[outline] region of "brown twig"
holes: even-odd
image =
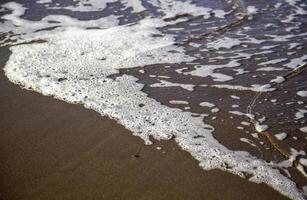
[[[291,155],[289,151],[283,148],[279,145],[279,143],[275,137],[272,133],[267,131],[262,131],[264,132],[260,132],[259,134],[267,138],[267,139],[272,146],[282,155],[286,158],[289,159]],[[305,70],[307,69],[307,63],[305,63],[294,69],[285,75],[282,77],[287,81],[297,76]],[[263,92],[257,92],[252,99],[250,103],[247,108],[247,112],[248,114],[252,114],[253,109],[258,99],[259,99]],[[297,167],[299,163],[296,159],[293,163],[294,166]],[[254,119],[250,119],[250,120],[254,125],[258,122]],[[274,86],[279,84],[281,83],[274,83],[276,84],[271,84]]]

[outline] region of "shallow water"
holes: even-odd
[[[306,178],[306,115],[307,111],[305,90],[307,90],[305,63],[307,59],[306,45],[307,41],[306,25],[307,5],[305,1],[235,1],[231,2],[210,0],[206,1],[90,1],[86,2],[41,0],[36,2],[23,1],[3,3],[1,7],[1,45],[10,47],[12,54],[5,68],[6,74],[11,81],[29,89],[73,103],[80,103],[91,109],[115,119],[149,144],[151,135],[155,139],[167,139],[174,138],[180,146],[198,160],[202,168],[226,170],[255,182],[264,182],[285,195],[294,199],[302,199],[307,187]],[[293,76],[288,75],[299,67],[300,71]],[[32,41],[44,41],[39,44]]]

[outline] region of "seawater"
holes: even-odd
[[[306,195],[306,116],[306,70],[288,80],[284,77],[292,71],[303,66],[307,60],[306,44],[307,40],[306,24],[307,2],[291,0],[249,1],[175,1],[107,0],[69,1],[39,0],[31,1],[8,2],[1,4],[0,15],[1,46],[8,46],[12,53],[4,69],[5,73],[9,80],[27,89],[71,103],[79,103],[117,121],[149,144],[157,140],[175,139],[179,146],[191,154],[204,170],[219,169],[233,173],[254,182],[267,184],[283,194],[293,199],[304,199]],[[269,132],[279,147],[285,149],[286,156],[272,146],[270,138],[263,137],[264,132]],[[251,101],[261,93],[251,110]],[[299,173],[300,180],[293,178]]]

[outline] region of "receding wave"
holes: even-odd
[[[217,169],[227,171],[257,183],[265,183],[281,193],[293,199],[305,199],[307,194],[306,175],[307,160],[306,153],[306,79],[306,67],[307,53],[305,48],[307,41],[306,25],[307,3],[302,1],[237,1],[171,1],[111,0],[103,1],[91,0],[87,2],[78,1],[71,5],[64,5],[48,0],[41,0],[31,3],[22,3],[10,2],[1,5],[0,25],[1,29],[0,45],[10,47],[11,55],[3,70],[10,81],[20,85],[24,88],[71,103],[78,103],[101,114],[116,120],[148,144],[158,140],[174,139],[181,148],[189,152],[204,170]],[[37,6],[43,11],[33,16],[30,11]]]

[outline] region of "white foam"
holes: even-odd
[[[307,113],[307,110],[303,109],[298,109],[298,110],[295,114],[295,118],[296,120],[304,118],[305,113]]]
[[[275,103],[279,100],[276,99],[271,99],[270,102]]]
[[[211,107],[209,108],[214,107],[215,107],[215,104],[208,102],[201,102],[199,105],[203,107]]]
[[[211,85],[210,87],[222,88],[231,90],[235,90],[244,91],[248,90],[256,92],[267,92],[276,90],[275,88],[271,88],[271,85],[267,84],[263,85],[255,84],[250,87],[243,86],[239,85],[231,85],[223,84],[221,85]]]
[[[271,80],[270,82],[275,83],[281,83],[285,81],[285,78],[281,76],[277,76],[276,78]]]
[[[214,70],[224,68],[228,68],[241,66],[239,65],[241,64],[236,61],[233,60],[226,64],[216,65],[197,65],[195,70],[188,72],[183,73],[183,74],[188,75],[190,75],[202,77],[208,77],[208,76],[212,77],[214,81],[222,82],[232,80],[233,78],[233,77],[228,75],[216,72],[214,72]]]
[[[297,190],[294,183],[282,175],[275,169],[270,168],[264,161],[251,157],[248,153],[231,151],[217,142],[211,135],[212,127],[203,124],[202,119],[193,117],[189,114],[161,105],[141,91],[142,85],[136,83],[136,79],[125,75],[115,80],[106,78],[106,75],[113,73],[119,68],[126,67],[141,66],[145,63],[160,62],[179,62],[187,57],[180,55],[167,53],[163,49],[163,43],[168,44],[169,40],[157,42],[154,38],[147,38],[149,34],[131,34],[134,38],[127,38],[125,46],[122,40],[116,37],[131,31],[130,29],[137,30],[144,33],[142,27],[136,28],[128,27],[108,30],[72,32],[48,38],[49,43],[22,45],[11,48],[12,54],[5,68],[6,74],[11,81],[25,86],[46,95],[53,95],[57,98],[70,102],[78,102],[83,104],[87,107],[117,120],[135,134],[150,143],[149,136],[152,135],[156,139],[168,139],[175,135],[175,139],[182,148],[190,152],[200,162],[200,166],[206,169],[219,168],[243,176],[242,172],[251,173],[254,181],[267,183],[281,192],[293,198],[302,199],[301,195]],[[142,40],[141,47],[147,54],[151,54],[156,60],[138,56],[145,53],[134,47],[138,44],[135,39]],[[108,64],[96,59],[103,56],[110,60]],[[114,55],[107,53],[113,51],[122,53]],[[80,57],[80,52],[85,52],[85,58]],[[125,55],[126,47],[132,51]],[[194,139],[195,135],[203,135],[198,139]],[[68,78],[64,81],[57,81],[63,77]],[[116,43],[108,46],[109,42]],[[158,50],[155,45],[161,46]],[[139,104],[146,105],[140,108]],[[108,41],[108,35],[112,40]],[[224,164],[227,163],[227,169]],[[94,74],[94,77],[89,76]]]
[[[218,108],[214,108],[210,110],[212,111],[210,112],[215,113],[220,111],[220,109]]]
[[[274,135],[277,139],[281,141],[285,139],[287,136],[287,134],[283,132],[281,133],[279,133]]]
[[[265,118],[267,117],[263,116],[257,120],[261,123],[262,123],[267,119]]]
[[[149,37],[153,31],[150,27],[153,23],[146,21],[136,26],[124,27],[117,27],[105,30],[68,31],[62,34],[43,37],[48,43],[20,45],[11,48],[12,54],[4,69],[7,77],[13,82],[46,95],[52,95],[56,98],[70,102],[82,103],[86,107],[117,120],[136,135],[144,139],[147,143],[151,143],[149,136],[159,140],[171,138],[173,134],[177,143],[199,161],[201,167],[207,170],[216,168],[228,171],[244,177],[244,172],[252,175],[251,181],[267,183],[282,193],[294,199],[303,199],[302,195],[296,188],[295,184],[276,170],[271,168],[266,162],[251,156],[247,152],[231,151],[216,141],[212,135],[213,127],[204,124],[201,118],[191,117],[191,114],[164,106],[149,97],[141,91],[143,86],[137,83],[135,78],[125,75],[114,80],[107,78],[106,76],[117,72],[117,68],[142,66],[146,64],[159,63],[189,61],[190,57],[184,56],[182,51],[176,47],[176,53],[169,53],[174,48],[169,44],[173,41],[168,37],[162,38]],[[197,134],[203,136],[196,139]],[[140,103],[146,106],[139,107]]]
[[[76,4],[72,6],[64,6],[66,7],[60,6],[54,6],[48,8],[50,9],[64,9],[73,11],[84,12],[99,11],[103,10],[107,7],[107,3],[112,3],[118,1],[116,0],[88,0],[86,1],[76,1],[75,0]],[[91,6],[88,6],[89,5]]]
[[[300,160],[299,160],[301,164],[304,164],[302,165],[307,166],[307,159],[305,158],[300,158]]]
[[[288,60],[287,58],[277,58],[279,59],[275,59],[260,63],[257,65],[264,65],[275,64]]]
[[[232,70],[237,72],[236,73],[235,75],[239,75],[244,74],[249,72],[250,71],[246,71],[242,68],[236,68],[238,69],[234,69]]]
[[[240,138],[240,141],[244,142],[254,147],[256,147],[256,146],[255,143],[254,145],[252,141],[246,138]]]
[[[303,127],[302,126],[299,130],[302,132],[307,133],[307,126]]]
[[[15,2],[11,2],[1,5],[2,7],[12,11],[12,13],[4,15],[0,18],[6,20],[1,26],[1,32],[9,32],[11,31],[18,35],[14,36],[10,36],[12,40],[19,40],[15,43],[20,43],[29,41],[37,39],[41,37],[43,33],[48,35],[52,32],[57,32],[64,31],[68,29],[77,28],[83,28],[94,27],[107,28],[115,26],[118,24],[118,19],[114,15],[110,15],[106,17],[94,20],[90,20],[84,21],[64,15],[49,15],[43,18],[39,21],[35,21],[27,20],[20,17],[26,12],[26,8],[20,4]],[[44,31],[43,30],[55,27],[53,30]],[[52,23],[49,21],[55,21],[58,23]],[[36,32],[41,29],[42,31]]]
[[[241,124],[247,126],[251,125],[251,123],[244,121],[242,121]]]
[[[230,49],[241,44],[241,41],[240,40],[235,38],[223,37],[208,43],[207,45],[210,49],[211,48],[218,50],[222,48],[225,48]]]
[[[229,111],[229,113],[240,116],[247,115],[245,113],[238,111]]]
[[[294,6],[298,3],[296,2],[299,2],[299,0],[285,0],[287,3],[293,6]]]
[[[282,71],[285,69],[278,67],[261,67],[263,68],[259,68],[255,71]]]
[[[298,90],[297,95],[298,95],[302,97],[307,97],[307,91],[303,90],[299,91]]]
[[[264,125],[259,123],[260,122],[256,122],[255,125],[255,127],[256,131],[260,133],[266,131],[268,129],[268,125]]]
[[[196,85],[188,84],[175,83],[163,80],[160,80],[160,83],[155,83],[150,85],[150,87],[154,87],[152,88],[159,87],[157,88],[162,87],[160,88],[165,87],[180,87],[184,89],[189,91],[193,91],[195,86]]]
[[[52,3],[52,0],[38,0],[37,3],[45,4]]]
[[[190,102],[179,100],[170,100],[169,103],[172,104],[181,104],[188,105],[189,103]]]
[[[295,48],[301,45],[301,43],[291,43],[290,42],[289,47],[290,50]]]
[[[254,6],[248,6],[247,9],[248,14],[257,14],[258,13],[258,9]]]
[[[223,10],[218,9],[213,11],[215,15],[215,17],[220,18],[225,18],[225,14],[226,15],[230,12],[226,12]]]
[[[163,20],[149,18],[141,21],[137,24],[128,26],[115,26],[114,20],[111,24],[105,18],[93,24],[99,23],[109,29],[98,30],[64,29],[43,33],[36,33],[35,38],[45,40],[45,43],[35,43],[18,45],[10,48],[12,53],[4,69],[9,80],[26,88],[67,102],[83,104],[87,108],[94,110],[101,114],[116,120],[123,125],[135,135],[143,139],[147,144],[151,144],[150,136],[157,140],[168,139],[174,137],[179,146],[190,153],[193,157],[199,161],[199,165],[205,170],[218,169],[228,171],[243,177],[247,174],[251,177],[250,180],[258,183],[262,182],[271,186],[283,194],[294,199],[305,199],[294,183],[265,161],[252,156],[248,153],[243,151],[231,151],[217,141],[212,134],[214,127],[203,123],[203,117],[193,117],[191,113],[171,108],[161,104],[142,91],[143,85],[138,83],[136,78],[127,75],[123,75],[115,79],[108,78],[108,76],[118,72],[122,68],[140,67],[151,64],[188,62],[195,59],[185,55],[183,47],[173,46],[174,38],[168,34],[163,37],[152,37],[160,33],[156,28],[166,25]],[[170,1],[166,5],[172,4],[171,8],[161,6],[161,10],[166,12],[173,16],[181,11],[198,14],[205,10],[196,8],[195,5],[183,3],[174,3]],[[45,20],[37,22],[38,26],[28,30],[29,21],[20,20],[21,15],[16,8],[9,22],[20,22],[20,27],[15,30],[20,33],[32,33],[35,28],[41,28],[40,23]],[[222,85],[220,87],[257,91],[272,91],[269,85],[262,86],[258,85],[253,85],[249,87]],[[160,80],[160,84],[164,83],[163,87],[176,86],[182,87],[190,91],[194,90],[194,85],[174,83]],[[213,108],[211,112],[218,112],[219,108]],[[77,28],[80,22],[75,22]],[[57,18],[62,21],[66,18]]]
[[[291,61],[283,66],[285,66],[290,68],[293,69],[303,64],[307,61],[307,55],[305,55],[303,56],[298,58],[294,58],[290,60]]]
[[[85,1],[75,1],[75,5],[63,6],[59,6],[56,4],[52,6],[48,6],[48,9],[53,10],[59,9],[63,9],[70,10],[76,12],[93,12],[100,11],[104,10],[107,6],[108,3],[120,2],[125,8],[131,8],[135,12],[141,12],[145,10],[145,8],[142,4],[142,1],[136,0],[87,0]],[[49,4],[53,2],[52,0],[39,0],[41,1],[37,1],[37,3],[45,4]]]
[[[126,0],[122,1],[123,3],[126,7],[130,7],[132,8],[134,12],[141,12],[145,10],[146,10],[144,6],[142,5],[142,1],[129,0]]]
[[[234,99],[239,99],[241,98],[235,95],[231,95],[230,97]]]
[[[157,7],[159,11],[163,13],[165,18],[173,17],[177,15],[189,13],[188,14],[196,15],[194,16],[202,15],[206,18],[209,18],[210,16],[210,11],[212,11],[212,9],[210,8],[201,7],[194,4],[189,0],[184,2],[180,1],[175,1],[177,2],[166,0],[153,0],[149,1],[152,5]]]

